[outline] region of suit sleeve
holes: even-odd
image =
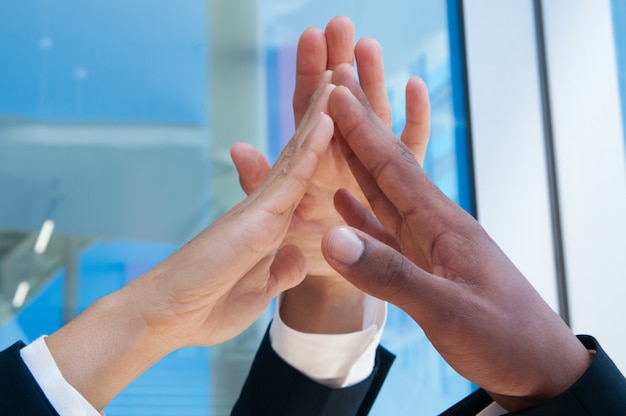
[[[281,359],[272,349],[268,331],[266,333],[255,357],[239,398],[232,412],[233,416],[263,415],[302,416],[334,416],[367,415],[376,398],[390,368],[395,356],[379,345],[377,350],[374,370],[368,378],[353,386],[336,389],[324,386],[310,379]]]
[[[10,347],[0,353],[0,414],[10,416],[14,415],[27,416],[33,415],[42,416],[58,416],[58,414],[54,409],[47,399],[45,395],[21,358],[20,351],[25,345],[21,342],[17,342]]]
[[[576,383],[558,396],[537,406],[507,414],[514,416],[549,416],[557,415],[580,416],[618,416],[626,414],[626,380],[612,361],[602,349],[597,341],[592,336],[580,335],[579,339],[588,349],[596,351],[592,364]],[[480,389],[475,392],[442,414],[446,416],[474,416],[489,404],[492,400],[484,390]]]

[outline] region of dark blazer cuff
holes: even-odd
[[[382,347],[378,346],[374,370],[368,378],[357,384],[349,387],[336,389],[324,386],[307,377],[280,358],[272,348],[268,331],[267,331],[257,352],[239,398],[232,411],[232,415],[286,415],[309,416],[332,416],[367,415],[387,375],[395,356]]]
[[[591,365],[581,377],[567,390],[555,398],[533,407],[509,414],[518,416],[537,416],[561,414],[573,415],[595,415],[610,416],[624,415],[626,411],[626,380],[610,358],[593,337],[586,335],[579,335],[578,339],[584,344],[587,349],[596,351]]]
[[[579,335],[578,339],[590,350],[595,350],[595,356],[590,366],[582,376],[567,390],[558,396],[539,405],[519,411],[509,413],[509,415],[522,416],[550,416],[557,415],[580,416],[615,416],[624,415],[626,411],[626,380],[610,358],[601,347],[595,338],[587,335]],[[484,390],[480,389],[442,414],[448,416],[453,416],[475,415],[493,401]]]
[[[22,359],[19,351],[26,345],[20,341],[0,353],[0,415],[19,415],[58,416],[58,414],[48,400]]]

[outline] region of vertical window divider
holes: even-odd
[[[565,254],[562,231],[556,160],[551,108],[545,34],[541,0],[533,0],[538,61],[538,71],[540,83],[541,105],[543,124],[549,198],[555,265],[559,314],[569,327],[570,319],[569,300],[567,286],[567,274],[565,260]]]

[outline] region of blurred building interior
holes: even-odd
[[[432,105],[431,140],[424,167],[430,177],[448,196],[477,217],[553,307],[567,319],[574,331],[595,334],[622,370],[626,370],[626,336],[618,319],[625,312],[621,296],[626,288],[621,259],[626,248],[626,3],[619,0],[529,0],[504,4],[495,0],[398,1],[262,0],[152,0],[85,2],[75,0],[0,2],[0,333],[0,348],[55,331],[98,298],[117,289],[148,271],[243,197],[228,151],[233,142],[247,141],[262,150],[273,162],[294,131],[291,100],[295,79],[295,52],[299,34],[309,26],[323,27],[334,15],[346,15],[354,21],[358,37],[376,37],[383,47],[388,90],[393,110],[393,129],[399,133],[404,125],[404,87],[410,76],[421,76],[428,84]],[[105,409],[106,415],[228,415],[257,346],[273,313],[271,307],[256,324],[230,343],[211,348],[188,348],[171,354],[129,386]],[[426,414],[436,414],[463,397],[475,387],[452,370],[438,355],[416,323],[400,310],[391,306],[382,344],[399,356],[371,414],[411,415],[417,402]]]

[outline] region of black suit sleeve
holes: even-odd
[[[278,356],[271,347],[268,330],[255,357],[239,398],[232,412],[233,416],[291,416],[334,416],[367,415],[376,398],[395,356],[382,347],[378,347],[374,371],[367,379],[353,386],[337,389],[326,387],[310,379],[292,367]]]
[[[43,392],[23,361],[20,354],[20,350],[25,346],[22,342],[18,342],[0,353],[0,415],[13,416],[13,415],[20,416],[58,416],[58,414],[46,398]]]
[[[560,395],[539,405],[520,411],[510,413],[507,415],[522,416],[549,416],[557,415],[580,416],[618,416],[626,414],[626,380],[609,357],[602,349],[597,341],[592,336],[580,335],[579,339],[587,349],[596,351],[592,364],[576,383]],[[484,390],[480,389],[442,414],[446,416],[474,416],[492,401]]]

